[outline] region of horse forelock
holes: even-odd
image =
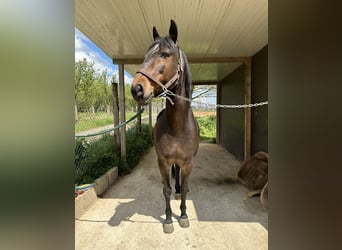
[[[171,38],[167,37],[162,37],[164,38],[159,38],[154,41],[148,49],[146,55],[145,53],[144,61],[143,65],[149,64],[155,55],[159,52],[164,49],[169,49],[172,53],[176,53],[177,47],[174,43]]]
[[[159,50],[159,43],[156,43],[156,42],[152,44],[149,48],[146,54],[145,53],[145,58],[144,63],[145,63],[153,58],[155,54],[157,54]]]

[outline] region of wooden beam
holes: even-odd
[[[194,81],[193,80],[192,85],[216,85],[220,82],[216,81],[207,81],[205,80],[201,81],[203,80],[197,81],[198,80]]]
[[[119,106],[120,110],[120,121],[121,123],[125,121],[126,120],[125,111],[125,92],[124,73],[124,66],[123,64],[119,64],[118,66],[119,80],[119,86],[120,102]],[[123,125],[120,130],[121,158],[122,161],[126,162],[126,125]]]
[[[144,59],[142,58],[144,57],[133,57],[131,58],[113,58],[112,61],[113,59],[113,64],[142,64]]]
[[[211,56],[207,57],[203,56],[187,56],[188,63],[194,64],[199,63],[234,63],[238,62],[243,63],[250,61],[250,57],[217,57]],[[113,63],[116,64],[142,64],[144,59],[142,58],[144,57],[129,57],[125,58],[115,57],[117,58],[113,58]]]
[[[244,127],[245,125],[244,138],[244,159],[247,160],[251,155],[251,108],[245,108],[245,122]],[[252,66],[251,63],[251,59],[249,59],[249,60],[245,62],[245,104],[250,104],[251,102],[251,70]]]
[[[249,57],[209,57],[211,56],[207,57],[200,56],[202,57],[196,56],[188,56],[187,58],[189,63],[234,63],[239,62],[243,63],[249,60]]]

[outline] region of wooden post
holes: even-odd
[[[119,64],[118,66],[119,72],[119,82],[120,102],[119,108],[120,112],[120,123],[125,122],[126,118],[125,113],[125,92],[124,73],[124,66],[123,64]],[[126,162],[126,125],[123,125],[120,130],[121,153],[121,160],[125,162]]]
[[[118,126],[119,122],[119,107],[118,88],[118,84],[114,82],[112,82],[112,88],[113,106],[113,111],[114,127]],[[114,147],[117,151],[120,147],[120,131],[121,130],[117,129],[115,130],[114,131]]]
[[[137,117],[136,130],[137,135],[141,135],[141,114]],[[137,107],[137,112],[140,112],[141,110],[141,105],[138,104]]]
[[[245,133],[244,148],[244,160],[246,160],[250,158],[251,154],[251,108],[246,107],[248,108],[245,108],[245,130],[244,135]],[[250,104],[251,102],[251,67],[252,67],[251,63],[251,59],[245,61],[245,104]]]
[[[221,115],[221,108],[216,108],[216,144],[220,144],[220,133]],[[219,83],[215,86],[217,86],[216,91],[216,104],[220,104],[222,103],[220,98],[221,94],[221,84]]]

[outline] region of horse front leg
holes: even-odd
[[[184,228],[189,227],[189,222],[188,217],[186,211],[186,201],[188,190],[188,182],[192,167],[192,164],[189,165],[189,166],[183,169],[182,168],[181,177],[181,203],[180,207],[181,211],[180,221],[179,219],[180,226]]]
[[[164,233],[172,233],[174,230],[171,215],[172,217],[172,212],[170,204],[171,193],[172,191],[170,183],[170,174],[169,176],[170,170],[170,166],[169,166],[160,160],[158,160],[160,171],[162,177],[163,187],[163,193],[165,198],[166,206],[165,212],[166,216],[166,218],[163,225],[163,229]]]

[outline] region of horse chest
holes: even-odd
[[[188,159],[192,159],[193,155],[196,150],[192,141],[190,138],[181,138],[165,134],[166,135],[162,136],[157,144],[159,149],[157,153],[159,154],[157,155],[164,157],[168,159],[181,160],[187,161]]]

